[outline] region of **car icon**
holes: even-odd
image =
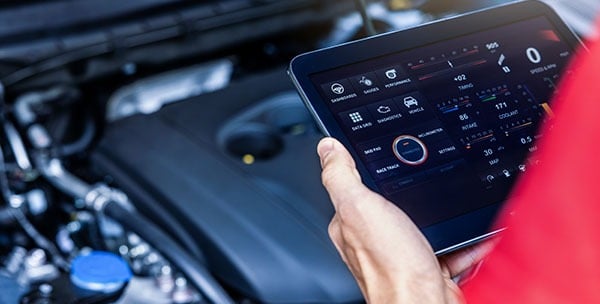
[[[413,106],[419,106],[417,98],[416,100],[413,96],[409,96],[404,98],[404,105],[408,108],[412,107]]]

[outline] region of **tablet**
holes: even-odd
[[[397,32],[389,33],[301,55],[291,61],[289,73],[306,105],[325,134],[339,139],[352,154],[365,184],[403,209],[421,229],[437,254],[446,253],[491,235],[490,225],[519,174],[537,163],[527,155],[537,149],[536,142],[540,136],[538,126],[553,116],[551,100],[561,76],[568,74],[567,65],[580,41],[550,7],[538,1],[521,1]]]

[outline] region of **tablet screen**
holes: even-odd
[[[538,129],[541,122],[552,117],[551,98],[573,51],[546,17],[540,16],[444,41],[314,74],[310,77],[357,154],[382,194],[402,208],[422,228],[503,201],[519,173],[536,164],[536,159],[527,159],[528,154],[536,149],[535,141],[541,136]]]

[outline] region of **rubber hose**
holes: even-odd
[[[172,264],[186,275],[188,280],[211,302],[217,304],[233,304],[234,302],[209,271],[156,225],[137,212],[132,212],[115,202],[109,202],[104,208],[104,213],[118,222],[126,228],[137,234],[169,260]]]

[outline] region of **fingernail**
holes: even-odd
[[[317,152],[321,159],[325,157],[334,149],[334,145],[335,143],[333,139],[329,138],[325,138],[323,139],[322,139],[318,146]]]

